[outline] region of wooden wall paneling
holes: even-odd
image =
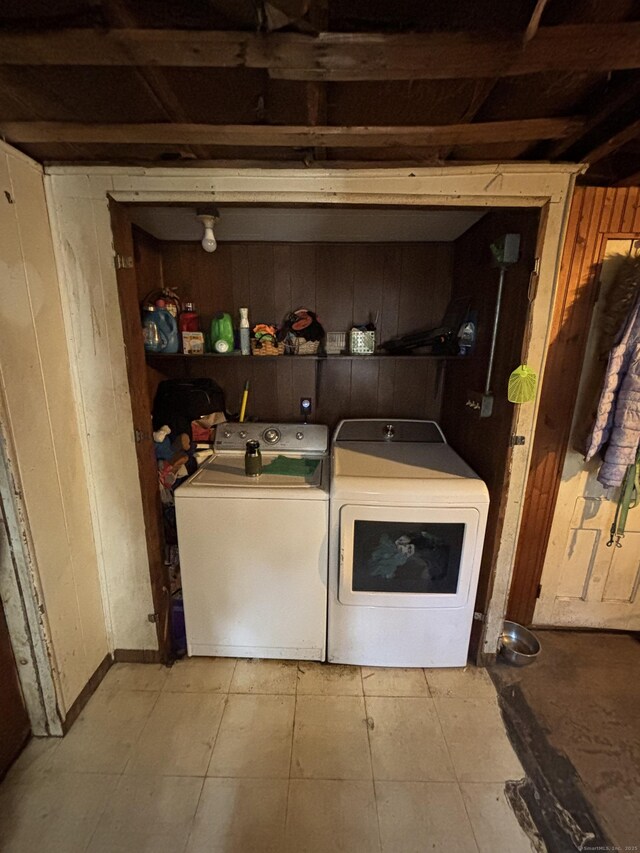
[[[613,205],[609,227],[609,231],[614,232],[618,231],[617,227],[622,220],[624,210],[626,205],[627,195],[626,189],[619,192],[616,192]]]
[[[627,197],[622,219],[620,225],[620,231],[625,232],[632,232],[634,223],[638,208],[638,202],[640,191],[640,187],[626,187]]]
[[[162,251],[160,242],[143,230],[133,225],[132,229],[134,252],[134,261],[136,268],[136,281],[138,297],[140,303],[152,291],[161,289],[163,272]]]
[[[396,382],[396,374],[399,370],[398,381],[402,380],[402,372],[404,368],[404,360],[400,361],[396,359],[385,360],[381,359],[379,363],[377,396],[376,417],[385,417],[394,412],[394,394]]]
[[[577,187],[574,193],[560,269],[550,335],[550,343],[536,424],[534,442],[523,508],[523,514],[507,611],[508,617],[527,625],[532,621],[566,454],[570,438],[579,380],[590,326],[594,302],[597,296],[600,265],[608,235],[622,235],[634,238],[640,234],[640,189],[632,188]]]
[[[607,188],[605,192],[605,196],[602,209],[601,222],[606,231],[610,231],[610,226],[612,214],[612,210],[616,196],[616,192],[614,188]],[[573,212],[573,203],[569,216],[569,226],[566,233],[570,233],[570,218]],[[574,194],[574,200],[576,197]]]
[[[379,338],[380,344],[398,336],[398,321],[401,285],[402,279],[402,247],[398,245],[389,245],[385,254],[382,269],[383,281],[381,315],[379,329]]]
[[[447,362],[443,386],[442,423],[446,438],[487,484],[491,500],[475,608],[484,613],[491,586],[498,540],[504,515],[504,499],[511,455],[510,441],[515,407],[507,401],[507,383],[510,373],[520,362],[522,345],[529,307],[528,295],[531,270],[533,270],[538,231],[538,211],[519,210],[490,212],[455,243],[453,296],[471,295],[478,314],[478,338],[475,351],[468,359]],[[470,391],[480,392],[484,389],[497,292],[499,272],[491,263],[490,243],[505,233],[521,233],[521,260],[507,271],[496,347],[492,388],[494,395],[494,411],[490,418],[482,419],[465,405]],[[474,623],[472,654],[479,639],[481,622]]]
[[[538,581],[529,569],[537,562],[537,552],[546,540],[552,517],[546,510],[546,504],[550,499],[554,504],[557,493],[556,479],[560,474],[563,462],[554,452],[557,430],[564,417],[565,394],[569,394],[570,410],[576,397],[567,387],[563,391],[564,400],[555,401],[556,411],[548,412],[543,426],[538,417],[523,516],[523,529],[526,522],[527,536],[521,536],[518,545],[508,607],[508,615],[516,614],[519,621],[523,618],[522,605],[532,598],[535,607],[535,591]],[[540,413],[545,406],[550,387],[548,381],[549,371],[569,366],[564,360],[568,353],[561,345],[562,334],[571,333],[571,317],[566,311],[573,312],[574,301],[567,296],[578,291],[583,266],[591,261],[587,253],[588,234],[593,220],[595,193],[585,196],[577,192],[570,212],[567,235],[560,271],[561,282],[565,278],[568,286],[558,293],[552,321],[551,340],[544,383],[541,393]],[[597,222],[602,211],[598,209],[596,217]],[[568,240],[569,234],[574,234],[574,240]]]
[[[396,363],[396,380],[394,386],[393,411],[399,417],[419,417],[418,412],[425,412],[422,403],[425,398],[425,389],[422,384],[426,363],[406,358],[408,360]]]
[[[639,191],[639,195],[636,200],[635,206],[635,210],[631,230],[631,232],[635,234],[640,233],[640,189]]]
[[[289,359],[291,363],[291,386],[288,397],[291,407],[288,412],[288,416],[282,420],[300,420],[300,396],[312,396],[315,411],[311,417],[311,421],[324,422],[333,427],[333,422],[323,420],[318,413],[323,393],[331,393],[330,388],[321,389],[317,393],[317,383],[321,376],[321,365],[314,360],[303,357]]]
[[[335,359],[318,362],[320,377],[316,420],[333,426],[341,419],[349,416],[351,397],[351,384],[352,362],[349,358],[343,361]]]
[[[248,250],[248,246],[241,244],[232,244],[231,248],[232,302],[226,309],[219,309],[230,312],[235,324],[237,324],[237,313],[234,309],[238,307],[250,307],[250,322],[254,323],[259,321],[251,314],[255,314],[251,305],[251,289]]]
[[[355,324],[366,324],[370,319],[374,322],[377,314],[379,323],[382,312],[385,257],[390,250],[388,246],[366,244],[354,247],[354,284],[352,318]]]
[[[299,400],[295,398],[296,391],[300,386],[299,380],[303,378],[298,371],[294,380],[294,366],[297,362],[293,359],[281,357],[283,360],[277,364],[275,386],[278,400],[279,414],[279,420],[286,421],[298,420],[299,414]],[[315,364],[313,368],[315,382]],[[301,392],[298,396],[303,396],[305,392]]]
[[[351,388],[349,404],[349,417],[371,417],[378,411],[378,390],[380,359],[373,359],[363,355],[361,358],[355,359],[351,362]]]
[[[249,408],[250,414],[261,420],[279,420],[280,408],[278,395],[277,372],[279,368],[278,357],[269,357],[255,358],[249,357],[238,362],[240,374],[240,383],[243,387],[245,379],[250,377],[250,392],[251,404]]]
[[[435,327],[441,319],[449,294],[440,278],[438,244],[415,245],[403,246],[402,256],[400,303],[398,313],[398,330],[401,335],[422,329]],[[441,287],[445,293],[439,292]]]
[[[182,298],[194,301],[206,331],[215,311],[230,311],[235,325],[240,305],[249,307],[251,322],[280,322],[287,312],[303,305],[317,312],[327,331],[347,331],[354,322],[365,322],[379,314],[380,340],[439,323],[450,296],[453,252],[452,244],[369,244],[221,243],[215,253],[206,254],[197,243],[164,242],[142,235],[140,253],[144,279],[158,278],[156,248],[160,247],[164,284],[177,288]],[[149,373],[149,389],[152,396],[162,376],[211,376],[225,389],[228,409],[237,413],[245,380],[249,379],[251,386],[247,415],[266,420],[298,420],[300,396],[314,397],[315,419],[333,426],[341,417],[440,417],[440,400],[435,363],[423,360],[366,358],[330,360],[317,366],[314,359],[279,359],[276,365],[271,358],[232,359],[212,358],[165,361],[155,359]]]
[[[275,305],[275,317],[279,323],[285,315],[292,307],[292,280],[291,282],[292,271],[291,267],[292,261],[291,245],[283,244],[273,245],[273,286]]]
[[[507,611],[509,617],[527,624],[531,621],[553,516],[548,504],[555,505],[577,392],[584,345],[578,362],[573,361],[573,347],[567,347],[568,337],[579,343],[581,337],[580,328],[584,323],[589,323],[593,305],[593,244],[604,209],[606,190],[594,187],[592,192],[584,195],[576,191],[569,219],[567,235],[560,270],[560,283],[554,310],[544,384],[542,390],[523,512],[522,529],[528,531],[519,538]],[[566,443],[561,454],[556,453],[559,434],[566,419]],[[554,387],[548,382],[550,373],[562,372],[565,380]],[[620,217],[624,207],[614,205],[613,215]],[[576,377],[574,382],[566,382],[566,376]],[[540,418],[545,411],[544,423]]]
[[[278,313],[276,306],[275,293],[274,264],[274,245],[266,243],[258,243],[247,246],[247,256],[250,297],[245,306],[250,307],[250,324],[260,323],[279,324],[283,315]],[[238,322],[237,314],[234,318],[234,323]]]
[[[232,287],[232,279],[230,274],[231,258],[227,248],[220,247],[221,251],[210,254],[205,252],[199,244],[181,243],[178,249],[178,265],[174,273],[180,295],[183,301],[192,301],[200,317],[201,331],[209,332],[213,315],[221,310],[227,310],[231,301]],[[165,270],[165,282],[168,275]]]
[[[394,394],[394,410],[398,412],[400,417],[415,418],[440,419],[441,411],[441,393],[436,391],[437,367],[437,361],[409,360],[396,363],[396,380]]]
[[[294,310],[300,307],[305,307],[311,310],[316,310],[317,302],[316,292],[317,286],[316,270],[317,266],[317,245],[296,243],[289,246],[290,258],[290,304],[286,310]]]
[[[316,306],[318,315],[326,331],[346,331],[353,324],[353,309],[355,264],[354,249],[346,244],[317,244],[316,249]]]
[[[138,301],[140,305],[148,294],[155,290],[161,289],[163,285],[163,268],[162,247],[159,241],[143,230],[134,225],[132,229],[136,285]],[[149,368],[147,372],[147,380],[149,399],[153,401],[159,382],[165,377],[159,371]]]

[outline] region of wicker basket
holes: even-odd
[[[286,347],[288,354],[301,356],[304,355],[314,355],[318,353],[320,342],[318,341],[307,341],[303,338],[299,337],[290,337],[287,341]]]
[[[252,339],[251,342],[251,353],[255,356],[280,356],[284,355],[285,349],[285,344],[282,342],[275,344],[269,341],[263,341],[263,342]]]
[[[349,341],[350,347],[350,353],[356,355],[370,355],[374,353],[376,343],[375,338],[376,334],[375,331],[365,331],[353,329],[350,333]]]

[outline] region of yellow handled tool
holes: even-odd
[[[243,392],[240,411],[239,420],[240,423],[243,423],[245,418],[249,389],[249,380],[246,380]]]

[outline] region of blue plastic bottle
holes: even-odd
[[[166,309],[153,306],[149,306],[143,310],[143,322],[144,344],[146,351],[166,354],[177,353],[179,349],[178,331],[176,318]]]

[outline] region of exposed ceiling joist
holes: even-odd
[[[601,144],[584,154],[581,159],[585,162],[592,164],[596,163],[608,156],[627,143],[640,136],[640,118],[627,126]]]
[[[271,76],[289,79],[330,81],[477,78],[555,71],[583,71],[592,73],[640,67],[640,21],[539,27],[534,38],[523,47],[522,36],[512,33],[490,34],[475,32],[436,32],[420,34],[324,33],[314,36],[291,33],[260,34],[244,32],[172,30],[124,28],[107,31],[76,29],[55,32],[20,34],[0,33],[0,64],[32,65],[211,67],[243,67],[269,70]]]
[[[640,168],[633,173],[627,176],[621,180],[616,183],[615,186],[620,187],[629,187],[636,186],[640,185]]]
[[[176,95],[168,81],[163,69],[156,67],[136,67],[135,71],[142,84],[159,106],[167,118],[172,121],[188,122],[191,118],[184,109],[180,100]],[[132,27],[138,24],[130,7],[125,0],[106,0],[104,5],[108,14],[118,26]],[[197,158],[205,157],[205,153],[197,146],[190,150],[191,155]]]
[[[57,142],[130,144],[193,144],[219,146],[377,148],[413,146],[485,144],[560,138],[575,131],[581,120],[577,118],[543,118],[525,120],[437,126],[358,127],[176,124],[90,124],[70,122],[0,122],[0,134],[12,143],[50,143]]]
[[[542,15],[549,0],[537,0],[530,19],[525,31],[523,41],[525,45],[534,38],[539,28]]]
[[[556,143],[547,150],[546,155],[552,158],[558,158],[578,144],[582,138],[600,126],[606,126],[615,114],[626,110],[640,99],[640,76],[634,75],[630,80],[626,74],[623,79],[611,86],[590,104],[590,112],[585,118],[584,128]]]

